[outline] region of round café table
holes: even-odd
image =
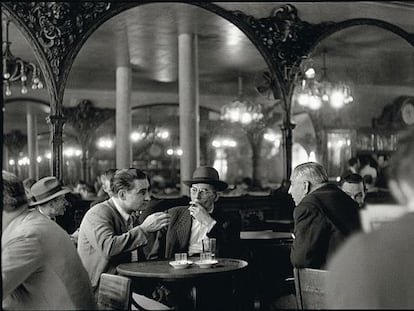
[[[174,285],[173,288],[189,288],[191,300],[191,308],[198,311],[211,309],[211,303],[215,300],[214,310],[226,310],[220,307],[223,301],[211,295],[211,290],[222,286],[239,286],[244,284],[236,277],[245,275],[243,273],[248,268],[248,263],[244,260],[225,258],[217,258],[218,264],[208,268],[201,268],[193,262],[199,259],[188,258],[194,263],[187,268],[183,269],[175,269],[169,263],[170,260],[138,262],[121,264],[117,267],[118,274],[129,277],[135,282],[139,283],[144,280],[156,280],[164,284]],[[177,304],[177,311],[187,311],[188,305],[184,307]],[[234,293],[236,288],[223,288],[223,291]],[[244,288],[237,292],[243,295],[247,295]],[[226,297],[226,299],[235,299],[236,294],[234,297]]]

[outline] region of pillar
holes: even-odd
[[[131,70],[130,66],[123,65],[125,66],[118,66],[116,70],[116,139],[115,143],[116,149],[116,168],[128,168],[131,166],[132,152],[130,141],[131,117],[131,109],[130,105],[131,99]]]
[[[181,195],[188,195],[188,187],[183,184],[183,181],[191,178],[193,172],[199,164],[199,109],[198,86],[198,71],[197,48],[197,36],[189,33],[180,33],[178,39],[179,89],[179,105],[180,127],[180,146],[183,151],[180,161],[180,171]]]
[[[37,118],[35,112],[33,108],[30,104],[27,104],[27,113],[26,117],[27,121],[27,130],[28,156],[30,161],[29,170],[29,178],[37,180],[39,179],[39,168],[37,160],[38,152],[37,129]]]

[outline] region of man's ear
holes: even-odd
[[[310,192],[310,188],[311,184],[309,181],[305,181],[303,187],[304,187],[303,190],[304,188],[304,193],[307,194]]]
[[[121,189],[121,190],[118,191],[118,198],[121,200],[125,200],[126,198],[126,190]]]
[[[215,192],[215,197],[214,202],[217,202],[220,196],[219,193]]]
[[[405,206],[408,202],[406,190],[406,186],[407,186],[404,181],[400,183],[394,180],[389,180],[388,183],[390,190],[392,194],[399,204],[400,204]]]

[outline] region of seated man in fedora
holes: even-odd
[[[70,203],[65,199],[65,194],[71,191],[67,188],[63,188],[57,178],[52,176],[42,178],[33,184],[30,189],[31,198],[31,202],[28,204],[32,207],[35,206],[38,211],[45,216],[54,221],[56,221],[56,216],[60,216],[64,215],[66,208]]]
[[[168,213],[172,216],[167,231],[159,231],[153,247],[149,257],[150,259],[161,258],[172,258],[175,253],[187,253],[191,256],[202,252],[202,240],[205,238],[216,238],[217,242],[217,248],[216,253],[218,257],[236,257],[238,254],[238,249],[240,238],[240,220],[233,220],[226,217],[215,205],[219,197],[218,192],[225,190],[228,186],[226,182],[220,181],[218,173],[213,167],[201,166],[196,169],[191,180],[184,181],[185,184],[191,187],[190,190],[191,201],[189,206],[180,206],[169,209]]]

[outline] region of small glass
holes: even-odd
[[[187,253],[176,253],[175,256],[175,261],[178,263],[183,264],[187,263]]]
[[[216,239],[214,238],[207,238],[202,240],[203,252],[204,253],[210,253],[212,258],[210,259],[214,259],[216,250]]]
[[[200,254],[200,261],[211,261],[212,259],[212,253],[210,252],[204,252]]]

